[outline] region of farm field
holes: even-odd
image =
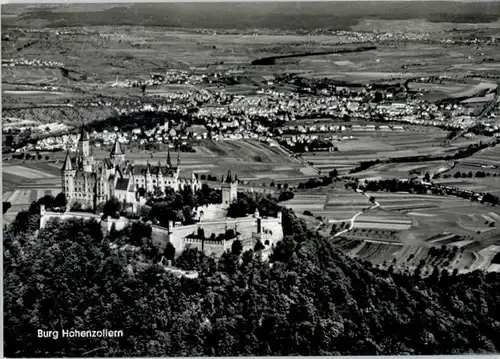
[[[440,173],[452,167],[452,163],[445,161],[429,161],[424,163],[392,163],[375,165],[367,170],[352,174],[352,176],[361,180],[370,180],[391,179],[396,178],[401,179],[410,177],[412,173],[423,176],[427,173],[429,173],[431,177],[436,173]]]
[[[498,168],[500,165],[500,147],[498,144],[497,146],[484,149],[465,159],[459,161],[462,165],[485,166],[495,166]]]
[[[429,92],[431,96],[442,99],[447,98],[452,98],[471,97],[485,90],[491,90],[496,88],[497,84],[492,81],[482,81],[477,83],[458,83],[454,82],[450,83],[445,82],[443,83],[419,83],[413,82],[409,84],[409,88],[413,90],[419,90]]]
[[[465,142],[458,142],[448,147],[443,147],[443,142],[447,135],[445,131],[436,130],[431,133],[423,132],[422,133],[406,131],[400,132],[345,132],[346,136],[352,135],[355,138],[351,140],[337,141],[335,144],[339,150],[334,152],[312,152],[301,155],[303,159],[313,163],[314,167],[326,171],[336,168],[339,173],[345,174],[357,166],[360,162],[371,161],[375,159],[384,160],[390,158],[395,158],[420,155],[444,155],[453,153],[460,148],[466,147],[471,143]],[[420,168],[427,164],[419,164]]]
[[[13,214],[28,208],[31,203],[44,196],[50,194],[56,196],[61,190],[60,169],[49,163],[40,162],[40,163],[19,164],[13,165],[3,163],[2,168],[2,192],[3,201],[10,202],[12,206],[6,214],[12,213]]]
[[[401,270],[415,270],[417,266],[421,265],[423,275],[429,275],[435,266],[441,269],[446,269],[450,271],[457,269],[460,273],[481,269],[488,271],[497,271],[496,265],[490,262],[496,254],[500,252],[500,246],[494,245],[484,248],[480,251],[462,250],[458,250],[453,254],[450,252],[444,255],[437,253],[431,253],[431,246],[438,252],[443,247],[432,245],[404,245],[400,243],[393,243],[382,240],[362,240],[344,239],[337,243],[340,248],[346,252],[349,256],[369,261],[374,265],[386,268],[392,265]],[[452,246],[448,246],[448,250],[451,250]]]

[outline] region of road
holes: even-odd
[[[369,208],[368,210],[359,212],[354,215],[350,220],[350,224],[349,228],[335,234],[334,237],[337,237],[342,235],[352,230],[354,226],[356,218],[362,214],[365,213],[367,213],[372,210],[380,206],[380,204],[376,201],[374,201],[374,205]],[[362,193],[366,196],[369,196],[365,194],[367,193]]]

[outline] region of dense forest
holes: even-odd
[[[493,353],[500,350],[500,274],[475,271],[465,276],[436,271],[426,279],[377,269],[368,263],[352,260],[343,255],[330,240],[311,231],[290,211],[284,210],[285,239],[278,243],[268,261],[262,261],[259,252],[231,250],[218,259],[210,258],[195,250],[187,250],[175,259],[176,266],[198,270],[198,278],[175,277],[157,263],[161,252],[151,241],[151,232],[143,222],[118,233],[103,234],[98,222],[75,220],[51,224],[38,231],[39,205],[34,203],[29,211],[21,212],[13,223],[4,229],[4,341],[6,357],[123,356],[336,355]],[[122,338],[81,338],[37,339],[37,329],[124,330]],[[111,246],[126,241],[138,251]]]

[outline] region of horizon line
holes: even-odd
[[[160,3],[233,3],[274,3],[278,2],[283,3],[302,3],[325,2],[409,2],[446,2],[469,3],[498,3],[500,0],[107,0],[102,2],[94,0],[71,0],[67,1],[61,0],[40,0],[36,1],[30,0],[0,0],[1,5],[19,4],[20,5],[32,5],[32,6],[49,4],[58,5],[86,4],[91,5],[100,4],[104,5],[109,4],[137,4]]]

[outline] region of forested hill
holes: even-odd
[[[195,251],[187,251],[176,261],[180,266],[192,265],[201,272],[198,279],[175,278],[156,265],[140,265],[140,261],[154,260],[157,255],[149,237],[151,233],[141,226],[104,238],[97,223],[76,221],[54,224],[34,235],[39,217],[36,204],[27,212],[23,212],[4,233],[4,313],[5,353],[6,357],[119,356],[173,356],[306,355],[445,354],[498,352],[500,348],[500,275],[478,272],[457,276],[436,272],[427,279],[385,272],[346,258],[328,240],[308,231],[290,212],[285,212],[287,238],[277,246],[269,264],[261,261],[251,252],[226,254],[217,262]],[[36,329],[124,330],[124,338],[97,339],[36,339]],[[138,243],[144,258],[128,252],[111,250],[109,241],[126,240]]]

